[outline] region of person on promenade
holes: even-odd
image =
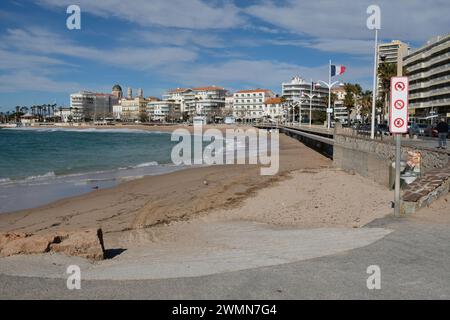
[[[449,133],[449,126],[447,122],[446,122],[444,118],[443,117],[436,127],[436,129],[438,132],[439,144],[438,148],[445,149],[446,149],[447,145],[447,136]]]

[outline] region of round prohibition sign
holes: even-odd
[[[394,103],[394,107],[399,110],[403,109],[405,106],[405,102],[402,100],[396,100]]]
[[[394,123],[395,127],[400,128],[404,125],[405,122],[404,121],[402,118],[396,118],[394,121]]]
[[[398,83],[395,83],[394,87],[396,91],[404,91],[406,87],[405,83],[401,82],[396,82]]]

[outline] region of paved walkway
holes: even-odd
[[[84,259],[55,254],[14,256],[0,259],[0,273],[11,275],[66,279],[66,266],[75,265],[80,266],[83,280],[128,280],[161,279],[202,276],[282,264],[330,255],[366,246],[386,236],[391,230],[383,228],[337,228],[303,229],[271,226],[266,224],[241,221],[228,222],[206,221],[195,221],[195,223],[181,223],[170,226],[165,232],[174,235],[168,240],[146,241],[145,237],[151,235],[145,230],[138,230],[127,236],[135,238],[139,237],[146,245],[130,248],[113,259],[94,263],[90,263]]]
[[[352,299],[450,299],[450,225],[426,223],[409,219],[395,220],[390,217],[371,223],[370,227],[395,230],[382,239],[364,247],[323,257],[284,264],[204,276],[169,279],[129,281],[111,281],[105,280],[83,281],[81,291],[67,291],[64,279],[47,279],[35,277],[21,277],[0,275],[0,298],[36,298],[93,299],[104,298],[159,299]],[[381,269],[381,290],[368,290],[366,286],[366,270],[369,265],[378,265]]]

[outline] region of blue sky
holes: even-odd
[[[145,96],[160,96],[166,89],[180,87],[216,85],[232,90],[264,87],[280,94],[282,82],[298,74],[306,79],[326,79],[328,59],[348,67],[342,81],[360,82],[367,89],[371,88],[373,60],[373,32],[366,28],[366,7],[371,4],[380,5],[382,12],[382,28],[380,35],[383,42],[398,38],[414,47],[422,46],[431,36],[448,33],[450,29],[450,3],[446,0],[414,1],[362,0],[320,1],[286,0],[282,1],[198,0],[68,0],[1,0],[0,8],[0,111],[10,110],[15,106],[48,103],[68,104],[70,93],[83,89],[101,92],[110,92],[113,85],[118,82],[122,87],[143,88]],[[67,7],[72,4],[80,5],[82,18],[81,30],[66,29]]]

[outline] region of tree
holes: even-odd
[[[348,113],[348,123],[350,123],[350,116],[353,109],[358,106],[361,106],[362,104],[363,91],[361,86],[358,84],[345,83],[344,88],[345,92],[344,101],[344,107],[347,109]]]
[[[378,74],[380,89],[380,93],[383,102],[384,100],[384,105],[382,109],[382,121],[384,121],[385,116],[388,105],[388,100],[390,96],[390,86],[391,78],[397,74],[397,63],[392,63],[382,62],[378,68]]]
[[[361,112],[364,119],[364,115],[365,116],[368,118],[371,113],[372,99],[372,91],[368,90],[367,90],[362,93],[360,101],[361,107]]]
[[[354,88],[352,84],[348,83],[347,82],[344,86],[345,93],[343,105],[347,109],[348,123],[349,125],[350,123],[350,116],[352,111],[355,106]]]
[[[327,118],[326,113],[320,110],[313,110],[312,113],[312,122],[319,122],[323,124],[326,120]]]
[[[139,114],[139,118],[140,122],[144,123],[149,121],[149,117],[147,113],[145,111],[141,111]]]

